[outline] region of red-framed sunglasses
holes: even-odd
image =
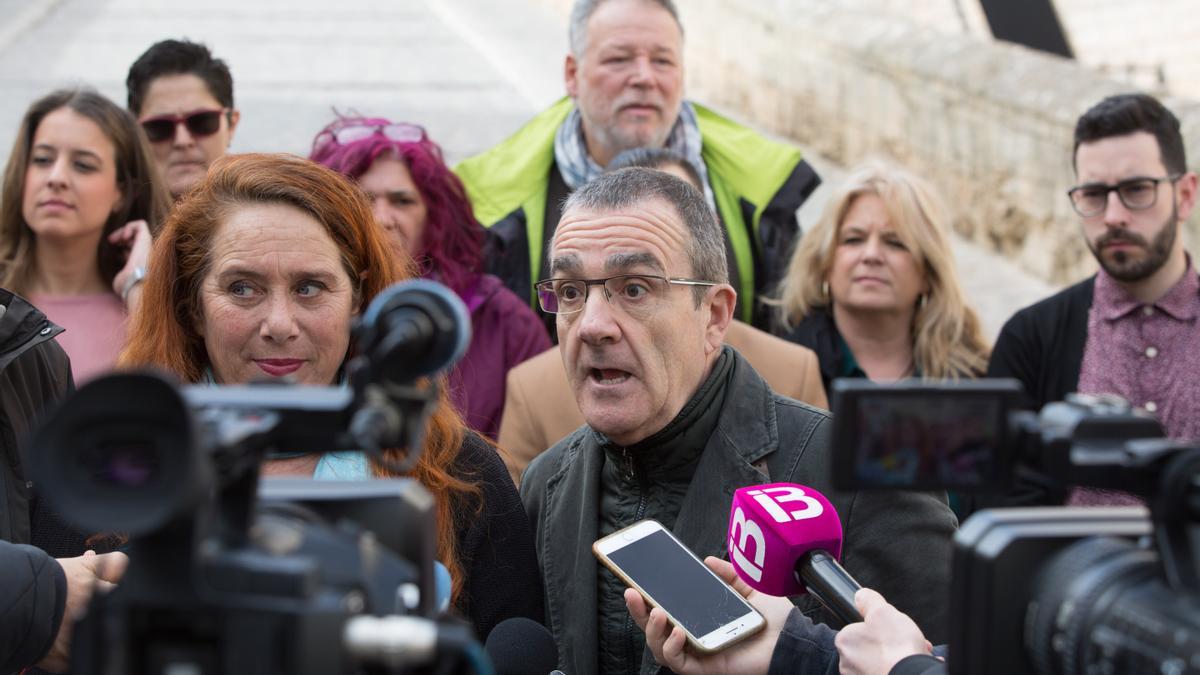
[[[221,116],[227,114],[228,109],[219,109],[194,111],[185,115],[163,115],[142,119],[140,123],[149,141],[153,143],[167,142],[175,137],[177,127],[182,124],[194,138],[201,138],[209,136],[220,130],[221,122]]]

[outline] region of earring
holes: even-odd
[[[918,305],[919,309],[924,310],[928,303],[928,294],[923,293],[919,295],[918,301]]]
[[[823,281],[821,288],[822,297],[827,301],[829,301],[830,297],[829,285],[828,281]]]

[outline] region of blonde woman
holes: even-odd
[[[803,236],[792,258],[777,301],[781,336],[816,351],[827,391],[832,380],[841,377],[865,377],[882,383],[912,377],[944,378],[977,377],[985,371],[989,352],[976,314],[966,303],[957,278],[953,256],[945,234],[945,211],[927,183],[907,172],[876,160],[854,168],[831,197],[818,222]]]

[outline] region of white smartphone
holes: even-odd
[[[664,610],[672,624],[683,628],[690,643],[703,652],[718,651],[762,629],[765,624],[765,619],[731,587],[718,577],[656,520],[643,520],[596,541],[593,545],[593,552],[600,561],[630,587],[638,591],[647,602]]]

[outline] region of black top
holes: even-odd
[[[466,581],[458,608],[473,622],[479,640],[483,641],[496,624],[508,618],[520,616],[544,623],[543,589],[534,547],[533,533],[515,486],[505,466],[494,448],[473,432],[468,431],[462,448],[451,470],[456,478],[478,484],[483,489],[483,505],[474,499],[456,501],[453,506],[458,526],[458,554],[466,575]]]
[[[810,349],[816,354],[824,388],[827,393],[832,394],[831,384],[833,380],[842,377],[865,377],[839,332],[829,308],[814,308],[797,324],[789,329],[778,325],[772,330],[777,336]]]
[[[1093,276],[1029,307],[1019,311],[1005,323],[993,349],[987,372],[988,377],[1016,378],[1024,385],[1023,407],[1036,411],[1048,403],[1063,400],[1067,394],[1077,390],[1087,335],[1088,317],[1092,303],[1095,280]]]

